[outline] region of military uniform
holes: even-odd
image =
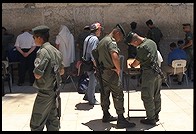
[[[110,102],[109,98],[110,94],[111,91],[112,93],[113,100],[114,102],[114,106],[118,115],[124,113],[124,96],[121,83],[120,78],[116,72],[110,69],[114,69],[115,67],[112,60],[110,53],[112,51],[119,53],[120,50],[119,49],[115,40],[115,39],[110,36],[105,36],[100,42],[97,48],[98,49],[99,57],[99,63],[103,63],[104,68],[102,76],[103,81],[104,93],[105,94],[101,94],[101,106],[103,111],[107,111],[109,108]]]
[[[158,27],[154,27],[150,29],[149,30],[147,34],[147,38],[151,39],[156,43],[158,51],[159,50],[160,51],[159,43],[161,38],[163,37],[161,36],[163,36],[161,31]]]
[[[137,50],[136,60],[140,61],[141,68],[142,72],[141,94],[141,98],[143,101],[146,112],[147,118],[150,119],[156,119],[158,115],[161,110],[161,96],[160,91],[162,80],[159,74],[152,69],[151,67],[152,63],[150,62],[155,61],[157,61],[157,48],[155,42],[149,39],[145,38],[142,43],[137,47],[138,51]]]
[[[187,54],[188,58],[187,62],[188,76],[189,77],[191,78],[191,68],[193,68],[193,64],[192,66],[193,62],[193,45],[190,46],[184,49]],[[186,44],[191,40],[193,40],[193,36],[191,32],[189,32],[185,34],[185,38],[184,41],[185,39],[185,44]]]
[[[35,67],[33,72],[36,74],[41,75],[41,79],[36,79],[33,85],[34,87],[38,89],[38,91],[34,104],[31,118],[30,122],[30,126],[32,131],[42,131],[45,125],[46,125],[47,131],[58,131],[60,127],[60,122],[58,118],[57,117],[57,110],[55,100],[55,90],[56,82],[55,73],[53,73],[53,68],[55,63],[56,64],[60,67],[58,68],[61,69],[64,67],[63,64],[62,54],[53,46],[48,42],[47,42],[43,44],[37,52],[37,56],[34,63]]]

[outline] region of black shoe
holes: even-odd
[[[102,122],[106,123],[107,122],[113,121],[117,121],[117,117],[114,117],[110,115],[111,116],[103,116],[102,121]]]
[[[155,121],[158,122],[159,120],[159,115],[155,115]]]
[[[178,82],[178,85],[182,85],[182,82]]]
[[[162,86],[167,86],[167,84],[166,83],[162,83]]]
[[[144,124],[151,125],[156,125],[156,123],[155,119],[150,119],[146,118],[148,119],[141,119],[140,122]]]
[[[87,97],[85,96],[84,95],[83,100],[88,101]]]
[[[136,126],[136,124],[134,123],[132,123],[128,121],[124,118],[125,119],[118,119],[117,122],[117,126],[116,124],[117,128],[118,129],[127,128],[131,128]]]
[[[89,105],[100,105],[100,104],[97,100],[93,103],[89,102]]]

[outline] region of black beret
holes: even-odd
[[[129,32],[127,36],[125,41],[126,43],[130,43],[132,40],[132,38],[135,33],[131,31],[132,32]]]
[[[120,24],[117,24],[116,27],[120,29],[122,34],[123,34],[123,38],[124,37],[126,36],[125,32],[123,28]]]
[[[39,25],[41,26],[38,26],[32,29],[32,31],[34,34],[41,33],[46,33],[50,31],[48,30],[50,30],[48,26],[44,25]]]
[[[146,25],[153,25],[153,22],[150,18],[147,22],[146,20]]]

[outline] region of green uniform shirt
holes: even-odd
[[[147,34],[147,38],[152,39],[154,42],[155,40],[156,45],[157,44],[159,43],[161,38],[162,38],[163,34],[162,33],[158,27],[153,27],[151,30],[150,28]]]
[[[185,44],[186,44],[191,40],[193,40],[193,36],[191,32],[189,32],[185,34],[185,38],[184,41],[185,39]],[[192,46],[194,45],[191,45],[190,48],[194,48]],[[189,48],[189,47],[188,46],[188,48]]]
[[[157,47],[155,43],[155,42],[150,39],[145,38],[143,41],[143,43],[138,46],[137,49],[137,54],[135,59],[139,61],[140,61],[141,69],[151,69],[151,67],[152,63],[150,63],[154,60],[157,61]]]
[[[119,53],[120,49],[119,49],[115,40],[115,39],[108,35],[109,36],[105,36],[99,43],[97,48],[98,50],[99,55],[99,59],[98,59],[101,64],[101,61],[106,69],[110,69],[115,68],[115,67],[112,60],[110,53],[111,51],[115,51],[115,52]]]
[[[56,79],[53,70],[53,62],[57,62],[56,63],[59,67],[59,69],[63,68],[63,62],[62,55],[59,50],[58,50],[48,42],[47,42],[43,44],[37,52],[37,56],[34,63],[35,67],[33,72],[36,74],[41,75],[41,78],[39,79],[35,79],[33,86],[39,89],[52,90],[53,90],[56,82]]]

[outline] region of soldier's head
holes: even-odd
[[[133,22],[130,23],[132,31],[133,29],[134,31],[137,27],[137,23],[133,21]]]
[[[129,32],[125,40],[125,41],[128,45],[132,45],[136,47],[140,45],[144,39],[144,38],[138,35],[138,34],[131,31],[132,32]]]
[[[112,36],[116,41],[117,42],[119,42],[123,40],[126,35],[125,32],[123,28],[120,24],[117,24],[113,29],[111,33],[110,33]]]
[[[100,37],[101,33],[103,29],[103,28],[99,22],[97,22],[92,24],[91,23],[90,29],[91,33],[93,33],[98,37]]]
[[[191,25],[188,23],[184,23],[186,24],[182,24],[183,28],[184,33],[185,32],[187,32],[191,31]]]
[[[153,22],[150,18],[147,22],[146,20],[146,25],[150,28],[151,28],[155,25],[153,25]]]
[[[38,26],[32,29],[33,35],[33,37],[35,41],[36,45],[40,46],[41,45],[45,43],[46,42],[48,42],[49,38],[49,29],[50,31],[49,27],[44,25],[39,25],[41,26]]]
[[[174,42],[173,41],[170,45],[170,49],[171,51],[176,48],[177,48],[177,44]]]

